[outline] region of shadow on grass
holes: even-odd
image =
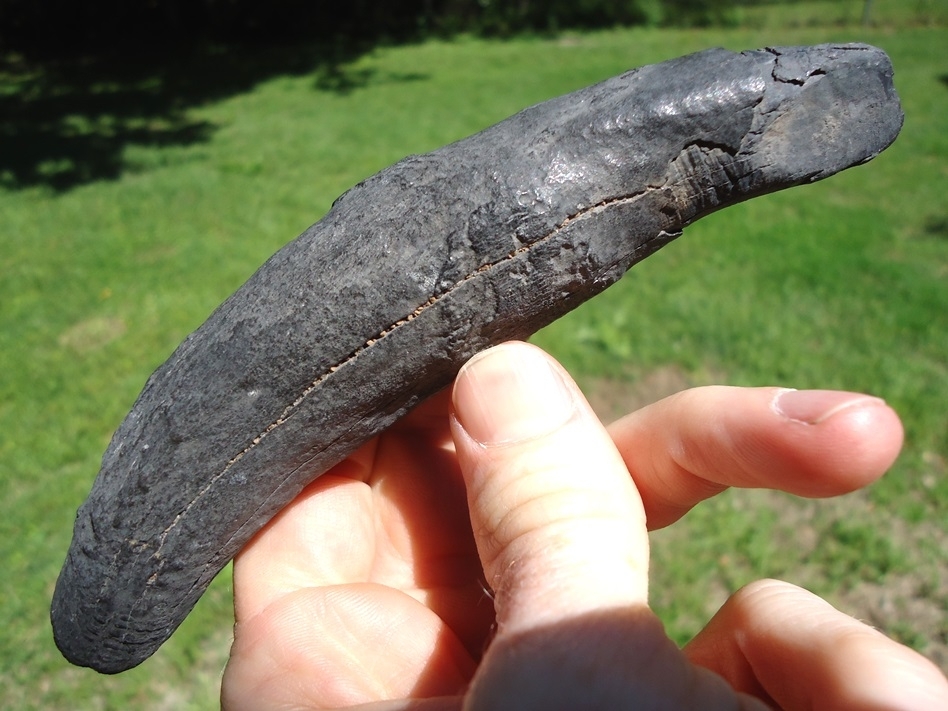
[[[924,229],[927,235],[944,239],[948,239],[948,214],[930,216],[926,221]]]
[[[342,45],[338,43],[278,47],[208,46],[161,54],[153,53],[31,63],[16,57],[0,58],[0,187],[10,190],[42,185],[61,192],[85,183],[118,178],[126,167],[123,158],[125,146],[188,146],[209,140],[217,126],[189,116],[189,109],[250,90],[256,84],[274,76],[316,74],[315,90],[347,93],[379,79],[370,71],[352,69],[352,61],[371,49],[371,45]],[[425,75],[385,76],[384,81],[413,81]]]

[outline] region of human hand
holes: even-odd
[[[737,593],[683,651],[674,646],[647,605],[648,528],[669,525],[696,503],[730,486],[770,487],[806,496],[832,496],[861,487],[884,473],[899,451],[902,434],[898,418],[881,400],[853,394],[714,387],[686,391],[631,415],[605,430],[564,371],[538,348],[509,343],[474,358],[460,373],[452,393],[442,393],[309,486],[246,547],[234,562],[236,636],[221,690],[227,710],[367,707],[373,709],[758,709],[764,702],[783,709],[948,709],[948,682],[931,663],[796,587],[774,581],[758,582]],[[485,581],[496,591],[492,603]]]

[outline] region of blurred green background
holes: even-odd
[[[0,66],[0,501],[0,685],[4,709],[212,709],[230,639],[230,575],[223,572],[175,636],[151,659],[129,673],[109,678],[66,664],[52,643],[48,602],[71,535],[73,514],[92,484],[103,449],[152,370],[272,253],[320,217],[344,189],[408,154],[428,151],[503,119],[520,108],[642,65],[713,46],[739,50],[764,46],[855,41],[874,43],[891,54],[906,115],[902,137],[875,161],[818,184],[758,199],[704,219],[608,291],[534,337],[567,365],[605,417],[684,387],[708,383],[844,388],[878,393],[898,410],[906,423],[906,449],[891,473],[865,492],[833,501],[805,502],[766,492],[727,492],[655,536],[653,601],[675,639],[686,641],[735,588],[755,578],[775,575],[806,586],[948,667],[948,413],[948,0],[840,0],[823,2],[701,3],[679,4],[681,28],[664,2],[642,2],[634,26],[576,30],[553,26],[427,32],[399,44],[379,38],[347,48],[318,41],[244,46],[199,41],[158,61],[130,55],[38,57],[7,42]]]

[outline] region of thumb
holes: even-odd
[[[514,632],[609,608],[647,607],[648,543],[642,501],[613,442],[565,371],[539,348],[514,341],[481,353],[464,366],[455,383],[453,429],[461,468],[464,475],[475,536],[486,579],[494,589],[498,630]]]
[[[472,526],[487,580],[495,589],[497,632],[477,671],[465,698],[464,711],[645,708],[652,709],[760,709],[756,700],[737,696],[720,677],[689,664],[647,606],[648,546],[643,503],[614,444],[568,375],[545,353],[524,343],[508,343],[475,356],[460,372],[453,392],[455,445],[467,490]]]

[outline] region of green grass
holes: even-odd
[[[480,129],[529,104],[651,62],[718,44],[735,50],[765,45],[860,40],[878,44],[892,55],[907,117],[902,137],[876,161],[818,185],[757,200],[707,218],[600,297],[536,336],[582,379],[639,377],[672,364],[696,381],[854,388],[881,394],[902,413],[907,427],[906,451],[894,471],[861,500],[858,520],[848,521],[820,508],[808,509],[816,534],[833,543],[800,555],[780,535],[792,536],[775,507],[743,506],[739,497],[725,497],[695,511],[685,521],[686,540],[657,537],[655,602],[680,640],[693,633],[708,611],[708,591],[723,595],[755,576],[793,574],[830,591],[849,578],[885,582],[913,560],[931,580],[948,567],[944,546],[920,547],[912,557],[912,540],[891,542],[884,534],[891,516],[945,538],[944,503],[948,498],[948,215],[944,200],[948,161],[945,3],[915,3],[935,20],[921,21],[912,2],[896,24],[892,3],[877,2],[879,25],[863,29],[851,12],[845,24],[816,25],[811,4],[786,7],[778,18],[760,13],[747,29],[683,31],[639,29],[493,43],[469,39],[379,50],[344,68],[353,84],[343,93],[319,89],[319,71],[279,75],[223,99],[189,105],[184,118],[213,127],[204,141],[162,146],[126,143],[115,179],[90,181],[60,192],[39,184],[0,192],[0,554],[5,575],[0,583],[0,686],[9,709],[212,708],[229,632],[229,579],[221,575],[179,632],[151,661],[120,677],[103,677],[66,665],[52,643],[46,610],[69,539],[73,514],[90,486],[107,440],[155,366],[270,254],[323,214],[341,191],[408,153],[427,151]],[[916,629],[909,621],[892,632],[922,648],[945,630]],[[933,583],[926,594],[944,606],[946,592]],[[8,74],[3,93],[17,91]]]

